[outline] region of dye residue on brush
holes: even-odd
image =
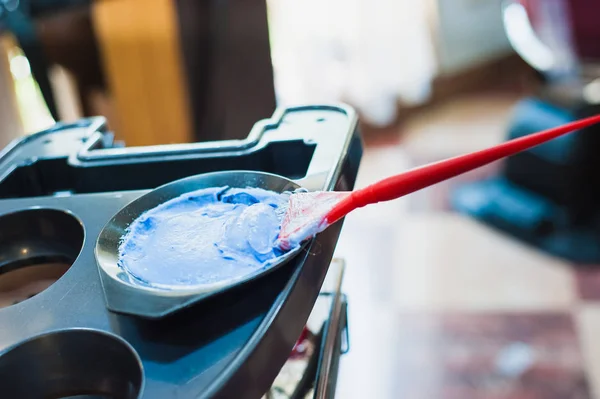
[[[164,203],[144,213],[130,225],[119,246],[119,266],[139,280],[151,286],[174,289],[181,287],[220,283],[240,279],[273,264],[285,253],[276,243],[283,215],[287,206],[289,195],[254,188],[240,189],[224,187],[203,189],[188,193]]]

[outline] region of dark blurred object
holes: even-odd
[[[6,1],[8,0],[0,0],[0,31],[6,30],[13,34],[22,50],[29,61],[32,75],[37,82],[48,109],[51,115],[55,120],[59,119],[55,101],[47,71],[47,62],[42,50],[41,45],[30,15],[31,9],[31,5],[20,0]]]
[[[177,0],[177,9],[180,26],[180,37],[183,54],[183,62],[187,78],[195,136],[197,141],[231,139],[244,139],[256,121],[270,116],[274,111],[276,103],[267,14],[266,0],[236,0],[214,1]]]
[[[557,18],[556,22],[566,27],[568,30],[569,41],[573,47],[573,51],[577,58],[583,61],[597,62],[600,58],[600,46],[598,42],[598,37],[600,37],[600,24],[598,24],[598,17],[599,5],[597,0],[522,0],[518,2],[524,6],[530,18],[532,25],[535,30],[539,30],[543,29],[543,18],[549,14]]]
[[[493,180],[473,183],[462,186],[453,192],[452,203],[455,208],[552,254],[579,263],[600,264],[600,158],[595,155],[600,146],[600,127],[594,126],[575,134],[562,137],[507,159],[499,176]],[[576,106],[571,109],[560,107],[550,102],[548,98],[532,98],[524,100],[517,105],[509,129],[508,139],[524,136],[540,130],[556,126],[600,111],[598,107],[581,108]]]
[[[583,60],[590,60],[597,63],[600,58],[600,47],[598,39],[600,36],[600,25],[598,22],[598,13],[600,9],[599,4],[597,0],[571,0],[567,2],[573,23],[572,26],[575,48],[579,58]]]
[[[88,95],[91,90],[104,87],[104,78],[100,64],[98,48],[93,31],[90,16],[90,0],[11,0],[18,5],[3,18],[2,24],[4,28],[14,35],[20,48],[28,59],[33,76],[37,83],[50,113],[55,120],[60,120],[53,91],[48,74],[49,66],[56,64],[66,67],[73,75],[79,90],[81,106],[85,117],[93,114]]]
[[[596,155],[600,148],[600,127],[594,126],[576,134],[563,137],[507,159],[498,179],[465,185],[454,192],[452,200],[455,208],[515,236],[550,253],[578,263],[600,264],[600,158]],[[600,113],[600,75],[595,65],[600,59],[600,24],[589,24],[590,18],[600,13],[600,3],[586,0],[558,1],[505,1],[505,23],[512,43],[525,60],[544,75],[546,83],[535,98],[524,99],[516,107],[508,129],[508,139],[520,137],[583,117]],[[534,16],[533,26],[544,32],[541,39],[535,36],[535,31],[524,28],[523,12]]]

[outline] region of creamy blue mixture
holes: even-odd
[[[243,277],[271,264],[284,254],[276,242],[288,199],[286,195],[256,188],[238,189],[223,187],[203,189],[185,194],[158,206],[144,213],[130,225],[119,247],[119,266],[138,279],[151,285],[173,287],[215,283]]]

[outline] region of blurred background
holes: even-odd
[[[593,0],[222,0],[0,0],[0,145],[60,122],[104,114],[117,139],[130,146],[245,138],[255,121],[269,117],[277,105],[344,101],[358,109],[366,147],[357,186],[426,163],[482,148],[598,112],[600,97],[600,3]],[[600,242],[600,133],[590,128],[396,201],[368,208],[348,217],[336,253],[348,263],[344,287],[350,298],[351,350],[342,360],[337,396],[346,398],[600,398]]]
[[[25,133],[39,130],[58,120],[68,121],[87,116],[105,115],[119,138],[131,146],[245,137],[254,122],[271,115],[276,105],[337,101],[348,102],[360,110],[364,123],[376,128],[395,127],[407,113],[460,93],[494,82],[499,87],[505,84],[521,89],[530,83],[523,76],[526,63],[516,56],[506,35],[499,1],[460,0],[392,1],[337,0],[317,1],[267,0],[235,1],[151,0],[0,0],[3,6],[2,31],[2,98],[11,95],[10,115],[17,127],[8,130]]]

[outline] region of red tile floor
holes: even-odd
[[[451,210],[447,203],[449,188],[466,179],[480,179],[494,173],[498,165],[488,167],[399,200],[365,208],[347,217],[336,254],[347,262],[344,290],[349,296],[349,312],[351,351],[342,359],[338,388],[339,398],[406,398],[509,399],[600,398],[600,328],[600,268],[589,267],[583,270],[540,252]],[[422,164],[488,146],[503,140],[506,124],[517,96],[485,94],[467,97],[435,108],[412,120],[389,139],[367,147],[357,182],[359,187],[383,177]]]

